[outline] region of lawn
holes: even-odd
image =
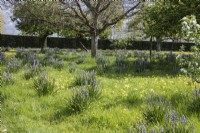
[[[190,78],[186,77],[179,72],[180,68],[176,61],[176,55],[180,53],[170,54],[167,52],[154,52],[151,64],[149,61],[148,51],[144,51],[104,50],[99,50],[100,54],[96,59],[90,57],[90,53],[78,50],[74,50],[56,49],[47,49],[45,53],[41,53],[36,49],[12,49],[4,53],[6,57],[0,60],[1,84],[0,88],[1,106],[1,132],[18,133],[28,132],[33,133],[86,133],[127,132],[138,133],[147,130],[152,133],[165,131],[170,133],[174,131],[175,133],[200,132],[200,95],[194,96],[194,85]],[[40,84],[47,80],[52,89],[45,93]],[[38,72],[31,69],[35,64],[39,65]],[[79,108],[75,107],[73,98],[79,98],[76,105],[80,105]],[[80,77],[88,76],[90,78],[79,81]],[[83,90],[88,91],[89,98],[83,94]],[[92,89],[94,96],[89,96]],[[4,70],[11,75],[6,76]],[[30,74],[31,70],[34,71],[33,75]],[[91,85],[98,84],[94,87]],[[8,80],[4,80],[7,76]]]

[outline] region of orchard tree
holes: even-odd
[[[103,33],[107,29],[113,25],[117,24],[119,21],[135,14],[134,10],[140,5],[140,1],[127,3],[129,1],[111,1],[99,0],[95,1],[91,0],[84,0],[80,1],[78,0],[74,0],[76,1],[69,2],[65,1],[61,1],[62,5],[62,13],[66,19],[71,18],[72,21],[73,19],[73,22],[66,22],[64,25],[71,28],[71,30],[73,30],[77,32],[84,33],[88,34],[91,38],[91,56],[94,57],[97,55],[98,41],[99,35]]]
[[[135,18],[133,20],[133,24],[130,26],[138,28],[138,24],[140,26],[139,30],[140,32],[138,33],[145,35],[146,38],[150,38],[151,41],[152,39],[153,38],[151,37],[156,38],[157,44],[157,50],[161,50],[161,45],[162,40],[168,39],[172,39],[173,42],[182,36],[181,28],[181,24],[180,22],[183,17],[187,15],[191,15],[193,14],[197,16],[197,22],[199,17],[200,16],[198,12],[200,9],[200,1],[198,0],[189,1],[187,0],[174,1],[168,0],[164,0],[166,1],[157,1],[146,3],[145,4],[141,10],[137,13]]]
[[[39,37],[40,38],[41,52],[47,45],[47,37],[50,35],[59,31],[60,26],[58,26],[57,22],[61,19],[59,15],[60,11],[60,5],[55,2],[42,2],[30,1],[26,1],[28,2],[24,2],[18,3],[16,4],[13,11],[13,15],[12,20],[16,22],[18,22],[17,23],[16,27],[23,32],[29,35],[34,35]]]
[[[137,12],[137,8],[141,3],[140,1],[134,2],[136,1],[129,1],[125,0],[119,1],[114,1],[96,0],[98,1],[90,0],[86,0],[78,1],[80,0],[69,1],[49,2],[40,2],[28,0],[20,3],[14,4],[14,16],[13,20],[17,21],[18,25],[17,27],[21,30],[26,32],[30,34],[37,34],[43,38],[56,29],[61,26],[61,29],[72,31],[73,34],[86,35],[91,37],[91,54],[93,58],[97,55],[98,39],[101,34],[106,33],[109,28],[113,25],[115,25],[120,21],[128,17],[133,16]]]
[[[177,58],[180,64],[183,68],[180,70],[184,73],[191,78],[195,82],[200,83],[200,25],[197,23],[196,18],[195,16],[191,15],[192,16],[187,16],[182,19],[182,31],[185,38],[190,40],[192,42],[196,44],[194,45],[192,50],[193,52],[190,56],[189,58],[182,58],[180,57],[184,55],[179,55]]]

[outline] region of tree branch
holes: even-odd
[[[108,4],[104,6],[101,10],[98,11],[98,15],[99,14],[105,10],[110,6],[111,2],[108,3]]]
[[[94,28],[89,24],[89,21],[86,16],[83,12],[83,11],[78,1],[77,0],[75,1],[77,6],[78,6],[79,11],[84,19],[85,20],[85,24],[90,28]]]
[[[99,34],[106,30],[106,28],[110,26],[115,24],[125,17],[126,17],[128,13],[129,13],[133,10],[140,5],[141,2],[138,2],[137,4],[128,10],[123,14],[122,15],[117,17],[113,19],[110,23],[104,22],[103,27],[101,29],[100,28],[98,32]]]

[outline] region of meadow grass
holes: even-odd
[[[91,58],[89,53],[85,53],[84,61],[82,63],[78,64],[75,72],[71,72],[68,70],[71,62],[76,62],[80,53],[67,52],[63,54],[57,55],[64,59],[64,68],[60,70],[55,69],[53,66],[46,66],[43,71],[48,73],[48,76],[55,79],[55,89],[50,95],[40,96],[39,97],[33,86],[33,78],[26,80],[23,75],[25,71],[23,67],[17,72],[12,74],[14,78],[14,84],[5,85],[0,87],[1,109],[1,131],[13,133],[21,133],[25,132],[36,133],[78,133],[76,132],[85,133],[94,133],[127,132],[131,129],[134,129],[137,121],[143,120],[143,113],[147,106],[146,101],[146,97],[151,95],[153,93],[164,96],[172,104],[172,108],[177,110],[179,113],[183,113],[194,125],[196,133],[200,133],[200,122],[198,114],[193,113],[188,110],[189,102],[193,96],[192,94],[194,87],[192,80],[182,75],[177,71],[175,72],[168,66],[160,66],[156,64],[153,69],[147,69],[140,73],[136,73],[131,65],[121,72],[116,72],[114,68],[114,52],[100,51],[103,54],[110,60],[110,70],[105,72],[97,70],[95,58]],[[89,71],[94,70],[97,72],[97,79],[103,87],[100,98],[98,100],[94,100],[87,109],[80,113],[75,113],[70,110],[68,101],[72,95],[71,91],[72,91],[76,74],[81,70],[85,70]],[[5,53],[7,58],[11,58],[15,55],[15,51]],[[132,56],[128,60],[129,65],[134,61],[134,57]],[[6,65],[1,65],[0,67],[1,73],[6,67]],[[70,54],[69,58],[64,58],[66,54]],[[43,57],[45,55],[41,54],[39,56]],[[150,128],[153,125],[149,125]]]

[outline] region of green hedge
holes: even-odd
[[[39,37],[31,36],[27,36],[7,35],[0,35],[0,46],[6,47],[10,46],[9,47],[17,48],[15,47],[35,48],[39,48],[40,46],[43,42],[41,41]],[[70,38],[49,37],[48,37],[47,41],[48,45],[48,47],[69,48],[73,49],[82,48],[80,41],[86,48],[90,49],[91,47],[91,43],[90,45],[91,40],[90,39]],[[166,42],[162,42],[161,46],[161,50],[170,51],[168,50],[178,51],[182,45],[184,45],[186,51],[190,51],[191,46],[195,44],[191,43],[178,43]],[[132,41],[130,46],[127,46],[126,49],[135,50],[135,49],[142,50],[149,50],[150,48],[150,42],[146,41]],[[120,49],[120,47],[114,46],[112,45],[112,41],[99,39],[98,49]],[[153,50],[156,50],[156,42],[153,42]]]

